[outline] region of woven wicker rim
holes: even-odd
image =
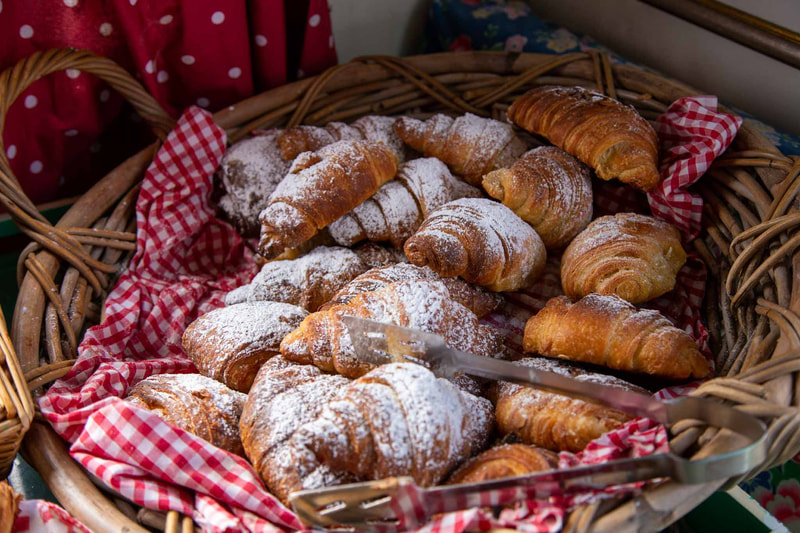
[[[716,397],[764,419],[769,424],[770,460],[757,471],[785,462],[800,449],[800,280],[800,246],[798,196],[800,189],[800,160],[783,155],[746,121],[729,151],[719,158],[697,189],[705,198],[703,235],[694,244],[710,268],[706,309],[719,376],[700,387],[695,394]],[[535,84],[581,85],[596,89],[633,105],[648,119],[654,119],[673,100],[699,91],[634,67],[613,65],[604,54],[584,53],[562,55],[468,52],[397,58],[371,55],[330,69],[320,75],[268,91],[217,113],[213,119],[227,130],[232,143],[258,128],[345,121],[367,114],[395,114],[418,111],[468,112],[501,118],[515,96]],[[0,353],[9,367],[25,369],[28,388],[2,380],[0,393],[25,398],[68,371],[84,328],[100,320],[102,303],[115,275],[135,248],[133,208],[141,179],[158,143],[126,160],[81,198],[54,228],[44,221],[21,190],[8,165],[0,139],[0,201],[33,242],[21,255],[19,273],[21,289],[12,325],[13,349],[0,341]],[[84,472],[68,457],[65,445],[46,424],[32,423],[23,451],[68,511],[94,531],[145,531],[135,521],[170,531],[193,526],[189,518],[134,509],[130,504],[95,488]],[[107,81],[130,101],[161,139],[174,122],[134,79],[113,63],[84,51],[53,50],[35,54],[3,74],[0,83],[0,125],[14,99],[31,83],[43,75],[70,67],[92,73]],[[656,530],[676,520],[721,486],[721,482],[689,487],[669,482],[623,502],[610,500],[579,508],[570,515],[566,531]],[[697,458],[736,446],[736,435],[686,424],[673,428],[672,448]],[[4,424],[18,420],[24,427],[26,415],[6,409]],[[18,446],[19,437],[0,442],[2,448]]]

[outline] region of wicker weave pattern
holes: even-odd
[[[730,151],[716,162],[698,189],[705,199],[704,231],[694,245],[710,267],[706,312],[719,376],[700,387],[694,394],[722,399],[763,418],[770,425],[771,461],[758,470],[786,461],[800,450],[800,252],[798,197],[800,190],[800,160],[784,156],[745,122]],[[631,67],[613,66],[602,53],[582,53],[559,56],[473,52],[408,58],[366,57],[332,68],[321,75],[281,87],[246,100],[215,115],[215,120],[228,130],[232,143],[256,128],[350,120],[366,114],[450,112],[502,117],[515,96],[532,86],[542,84],[580,85],[596,89],[635,106],[644,117],[653,120],[676,98],[699,93],[683,85]],[[156,147],[151,147],[130,158],[86,194],[54,228],[42,220],[12,177],[0,142],[0,199],[33,242],[24,252],[20,262],[21,293],[12,326],[15,351],[0,341],[0,355],[15,364],[17,356],[33,391],[66,373],[84,328],[99,321],[105,291],[135,246],[135,225],[132,214],[139,183]],[[124,516],[134,514],[127,503],[120,503],[121,513],[89,483],[67,456],[64,446],[44,425],[34,424],[24,447],[30,459],[66,507],[93,530],[106,531],[136,525]],[[611,531],[660,528],[679,518],[721,484],[688,487],[669,482],[623,504],[607,501],[579,509],[570,516],[567,530]],[[0,98],[3,114],[20,92],[37,77],[64,68],[77,68],[100,75],[125,95],[162,137],[173,122],[132,78],[108,61],[77,51],[53,51],[38,53],[3,75]],[[697,457],[725,450],[735,439],[734,435],[688,424],[672,428],[672,448]],[[180,517],[140,512],[140,520],[175,531]],[[68,494],[76,486],[98,493],[100,502],[87,502],[86,494]],[[17,445],[24,429],[0,445]],[[67,490],[57,485],[67,472],[71,485]],[[6,407],[5,418],[13,423],[17,416]],[[17,387],[17,396],[27,398],[28,390]]]

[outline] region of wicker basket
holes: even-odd
[[[758,466],[758,471],[783,463],[800,451],[800,252],[800,212],[796,198],[800,189],[800,159],[787,158],[745,121],[730,150],[717,160],[697,190],[705,197],[704,231],[693,245],[710,267],[706,311],[719,376],[698,388],[696,395],[715,397],[763,419],[769,426],[769,462]],[[366,57],[329,69],[321,75],[276,88],[221,111],[213,117],[234,142],[256,128],[352,120],[364,114],[393,114],[415,111],[469,112],[500,117],[516,95],[537,84],[581,85],[597,89],[635,106],[647,119],[653,119],[677,98],[699,93],[689,87],[631,66],[612,66],[604,54],[584,53],[561,55],[469,52],[427,55],[408,58]],[[21,255],[19,269],[20,294],[12,324],[15,355],[7,342],[0,342],[0,353],[11,370],[1,369],[4,425],[20,425],[22,430],[0,433],[0,450],[14,452],[31,415],[29,396],[70,369],[82,331],[100,320],[103,298],[135,245],[133,207],[140,182],[158,143],[129,158],[84,195],[54,227],[46,223],[19,189],[0,146],[0,199],[26,234],[34,241]],[[140,510],[96,488],[82,469],[68,457],[66,446],[46,424],[36,422],[31,426],[22,451],[64,506],[93,531],[144,531],[136,521],[175,531],[182,519],[174,513],[160,515]],[[659,529],[679,518],[727,482],[691,486],[668,482],[627,500],[609,500],[579,508],[569,516],[567,531],[635,531]],[[42,75],[69,68],[95,73],[123,93],[161,139],[174,123],[137,82],[115,64],[82,51],[58,50],[35,54],[1,76],[0,99],[3,115],[19,93]],[[697,457],[737,447],[737,435],[686,424],[673,428],[672,449]],[[25,372],[28,389],[20,382],[15,357]],[[184,516],[182,526],[190,529],[192,521]]]

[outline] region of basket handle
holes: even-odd
[[[77,239],[48,222],[23,192],[19,182],[14,175],[9,164],[2,138],[2,132],[8,110],[20,94],[41,77],[61,70],[74,69],[93,74],[106,82],[123,96],[149,125],[157,137],[163,140],[176,123],[134,77],[110,59],[100,57],[86,50],[64,49],[52,49],[34,53],[0,74],[0,202],[6,209],[21,231],[49,251],[75,267],[84,274],[97,291],[101,291],[100,282],[91,270],[107,271],[108,266],[92,258]]]

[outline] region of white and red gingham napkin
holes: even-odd
[[[209,201],[212,175],[225,149],[225,135],[206,112],[194,107],[186,111],[148,169],[137,204],[137,253],[106,301],[105,322],[90,329],[80,345],[78,362],[69,374],[54,384],[39,403],[43,415],[60,435],[72,444],[71,455],[98,479],[136,503],[157,510],[173,510],[189,515],[207,531],[273,531],[302,528],[298,518],[267,492],[247,462],[165,422],[153,414],[120,400],[132,385],[152,374],[195,372],[179,345],[183,330],[196,317],[221,305],[225,292],[250,280],[257,270],[254,259],[232,227],[216,219]],[[482,526],[511,527],[527,531],[558,532],[570,504],[593,497],[583,494],[545,502],[526,502],[495,516],[481,508],[441,515],[419,531],[456,533]],[[666,450],[666,433],[648,421],[637,419],[596,441],[580,455],[561,454],[563,466]],[[680,273],[677,291],[652,303],[704,345],[707,334],[699,317],[705,279],[701,261],[692,259]],[[557,260],[553,257],[542,280],[533,290],[510,295],[505,305],[487,319],[507,335],[511,349],[518,349],[525,320],[551,297],[561,293]],[[646,204],[643,197],[611,184],[600,184],[596,191],[596,213],[636,210]],[[687,152],[709,161],[729,144],[736,131],[706,123],[699,130],[693,120],[672,119],[675,129],[687,125],[689,131],[731,134],[715,143],[700,141],[689,151],[673,150],[682,159]],[[674,185],[664,191],[667,199],[686,185],[685,174],[695,181],[707,164],[682,161],[675,173],[664,177]],[[686,209],[699,217],[702,208],[692,201]],[[668,113],[679,113],[687,104],[679,100]],[[724,121],[726,116],[702,115],[708,121]],[[661,170],[673,168],[667,159]],[[672,132],[676,139],[685,138],[682,133]]]

